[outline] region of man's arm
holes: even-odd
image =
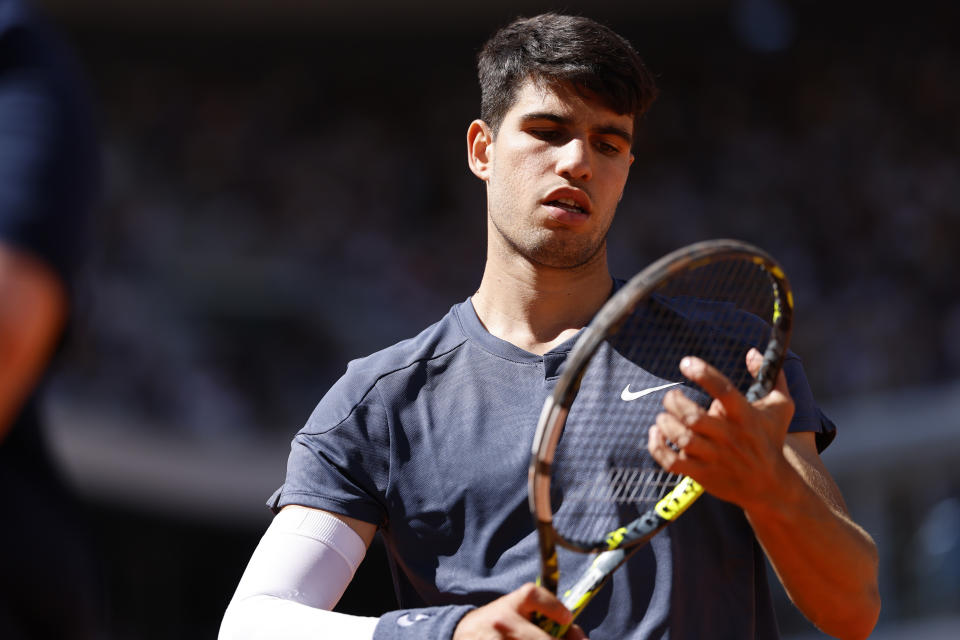
[[[751,404],[718,372],[698,358],[685,358],[680,368],[685,376],[704,387],[715,400],[706,411],[678,392],[669,392],[664,400],[665,411],[650,432],[648,446],[655,459],[668,470],[693,476],[713,495],[742,507],[771,563],[793,602],[815,625],[828,634],[847,639],[867,638],[876,623],[881,608],[877,582],[877,550],[870,536],[850,519],[840,492],[817,454],[813,433],[786,434],[794,408],[782,371],[775,388],[767,397]],[[752,350],[747,363],[755,373],[761,361],[760,354]],[[668,440],[678,446],[679,452],[668,444]]]
[[[219,634],[219,640],[312,640],[325,637],[348,638],[359,640],[372,638],[377,619],[331,612],[352,578],[376,531],[375,525],[328,512],[299,506],[287,506],[275,517],[252,556],[224,615]]]
[[[58,276],[46,264],[30,255],[0,243],[0,444],[2,442],[30,392],[34,388],[51,356],[64,325],[68,306],[66,292]]]
[[[528,583],[497,599],[466,614],[455,629],[452,640],[471,640],[483,638],[513,638],[517,640],[548,640],[551,636],[530,622],[533,614],[540,613],[565,625],[571,624],[572,615],[554,594],[541,587]],[[350,526],[369,545],[377,531],[374,525],[348,517],[332,514]],[[585,636],[580,628],[574,624],[565,636],[565,640],[583,640]]]
[[[369,548],[377,531],[376,525],[358,519],[343,515],[330,512],[324,512],[344,523],[360,537],[364,544],[365,548]],[[292,506],[292,508],[304,509],[308,509],[308,507]]]
[[[790,466],[783,470],[784,476],[776,491],[778,504],[760,504],[745,511],[746,515],[778,576],[795,605],[821,629],[838,637],[865,638],[871,633],[879,614],[880,604],[877,582],[877,550],[869,534],[851,520],[839,490],[817,454],[813,433],[788,434],[783,453]]]
[[[219,640],[302,640],[330,637],[362,640],[374,638],[379,619],[342,614],[331,611],[346,588],[376,532],[374,524],[325,511],[292,505],[283,509],[274,520],[255,551],[224,615],[219,634]],[[512,638],[519,640],[549,640],[550,636],[530,622],[531,614],[538,612],[564,623],[569,623],[571,614],[554,595],[541,587],[527,584],[485,606],[470,611],[457,624],[453,637],[457,640]],[[584,634],[575,626],[565,636],[566,640],[583,640]],[[408,627],[402,637],[420,638],[418,629]]]

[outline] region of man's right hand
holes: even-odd
[[[497,639],[528,640],[547,640],[552,637],[530,621],[535,612],[562,624],[568,624],[572,619],[572,614],[553,593],[542,587],[527,583],[512,592],[466,614],[456,628],[452,640],[493,640]],[[586,636],[578,626],[573,625],[564,636],[564,640],[586,640]]]

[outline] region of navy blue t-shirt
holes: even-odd
[[[544,398],[551,392],[575,338],[539,357],[487,333],[468,300],[453,307],[443,319],[414,338],[349,364],[345,375],[331,388],[293,441],[285,483],[268,501],[275,510],[291,503],[328,510],[378,525],[395,563],[400,605],[408,610],[383,617],[376,637],[421,637],[431,620],[443,620],[443,633],[450,631],[469,605],[480,606],[538,577],[539,567],[537,540],[527,502],[527,471],[533,434]],[[585,610],[578,621],[593,640],[636,638],[777,638],[763,555],[740,508],[706,495],[681,519],[639,551]],[[790,431],[814,431],[828,439],[835,429],[815,405],[798,357],[791,354],[784,367],[797,408]],[[592,558],[561,550],[561,579],[578,575]],[[643,397],[640,402],[662,403],[662,392]]]

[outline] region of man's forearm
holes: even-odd
[[[872,630],[879,614],[880,602],[877,584],[877,550],[869,534],[850,519],[839,493],[828,474],[821,473],[816,464],[787,444],[784,449],[785,460],[789,463],[783,468],[782,480],[773,491],[776,495],[775,505],[750,507],[746,513],[758,539],[792,601],[816,626],[826,633],[844,639],[866,638]]]

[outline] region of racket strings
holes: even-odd
[[[683,378],[678,369],[680,359],[691,354],[702,358],[720,370],[744,393],[753,381],[744,360],[751,345],[763,351],[771,335],[770,324],[775,312],[776,290],[766,269],[748,260],[726,259],[677,273],[649,297],[624,312],[625,316],[591,360],[571,409],[553,460],[551,487],[555,528],[562,538],[584,548],[600,544],[608,532],[648,511],[677,484],[681,476],[664,471],[647,452],[647,431],[662,410],[663,385],[683,384],[685,394],[706,407],[711,400],[703,390]],[[644,397],[628,398],[641,391]]]
[[[661,498],[676,485],[679,475],[668,472],[659,467],[651,468],[632,468],[616,467],[600,473],[593,482],[579,487],[564,498],[568,502],[610,502],[624,504],[653,503]]]

